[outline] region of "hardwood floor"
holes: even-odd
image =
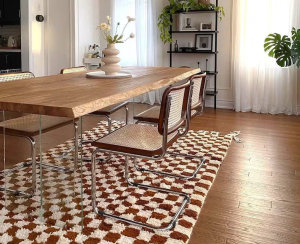
[[[219,131],[225,133],[235,130],[241,131],[240,137],[244,142],[240,144],[233,142],[228,154],[207,197],[191,239],[190,244],[220,243],[227,244],[259,243],[263,244],[288,243],[300,243],[300,125],[300,117],[280,115],[275,116],[250,113],[237,113],[227,110],[215,110],[207,109],[203,116],[195,119],[191,122],[191,129],[198,130],[198,129]]]
[[[300,243],[300,117],[280,115],[275,116],[250,113],[238,113],[228,110],[220,110],[207,109],[204,115],[193,119],[191,125],[191,129],[217,131],[226,134],[232,131],[241,131],[240,137],[244,142],[240,144],[233,142],[228,154],[207,197],[189,244],[238,244],[255,243],[259,244]],[[29,155],[29,146],[27,142],[21,139],[7,137],[7,160],[8,164],[22,160]],[[69,139],[74,134],[70,125],[43,135],[43,150],[46,150]],[[87,130],[95,126],[99,118],[95,117],[84,117],[83,129]],[[146,109],[147,105],[135,106],[135,114]],[[124,119],[124,111],[120,111],[112,118],[117,119]],[[17,147],[20,153],[14,152]]]

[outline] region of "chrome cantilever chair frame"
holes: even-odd
[[[1,177],[5,176],[26,167],[32,166],[32,188],[30,194],[21,191],[8,189],[4,187],[0,187],[0,191],[4,191],[12,193],[16,196],[22,196],[29,197],[33,196],[36,191],[36,165],[41,163],[36,163],[36,143],[33,136],[27,135],[20,133],[11,133],[5,129],[5,125],[6,121],[2,121],[3,126],[1,131],[0,129],[0,134],[17,137],[23,138],[27,139],[30,143],[31,147],[31,155],[32,161],[23,163],[18,166],[8,170],[4,169],[0,174]],[[21,80],[25,79],[36,78],[31,72],[21,72],[23,73],[2,74],[0,77],[6,77],[5,81]],[[75,119],[73,120],[75,136],[75,140],[74,141],[75,145],[74,164],[74,170],[78,169],[77,168],[78,158],[78,126]],[[56,166],[49,164],[43,163],[40,165],[44,168],[58,171],[67,172],[72,172],[72,170],[68,168],[64,168]],[[72,123],[70,121],[65,123],[60,123],[61,127],[62,126]],[[7,122],[9,121],[11,120],[7,120]]]
[[[135,160],[134,164],[136,169],[139,171],[144,172],[148,172],[156,174],[163,175],[169,177],[182,179],[187,180],[191,180],[189,179],[195,178],[200,169],[202,168],[205,163],[205,159],[201,156],[187,155],[176,153],[170,153],[166,152],[166,154],[171,156],[178,157],[182,157],[186,158],[199,160],[199,162],[193,173],[189,176],[186,176],[169,173],[158,171],[148,169],[141,167],[139,167],[137,161]],[[192,119],[192,113],[191,115],[192,110],[196,110],[197,112],[193,117],[197,115],[201,115],[203,113],[205,104],[205,97],[203,94],[205,90],[207,82],[207,77],[205,73],[200,75],[195,75],[189,78],[190,82],[194,84],[192,80],[202,78],[202,80],[200,86],[198,87],[199,91],[198,98],[199,96],[199,101],[194,102],[194,104],[192,104],[195,95],[194,90],[191,91],[191,96],[189,106],[189,111],[188,111],[190,119]],[[158,121],[153,122],[147,121],[145,122],[148,124],[157,125]],[[143,121],[139,121],[139,119],[136,123],[136,124],[141,123],[146,123]],[[195,87],[193,84],[193,90]],[[197,110],[201,107],[201,110]]]
[[[28,194],[24,192],[16,190],[7,189],[3,187],[0,187],[0,191],[6,191],[10,193],[12,193],[16,196],[20,196],[31,197],[36,191],[36,166],[40,164],[39,162],[36,162],[36,143],[33,137],[29,136],[17,135],[8,133],[4,133],[9,136],[13,136],[27,139],[30,143],[31,147],[31,155],[32,161],[26,162],[25,162],[14,168],[7,170],[3,170],[0,174],[1,177],[12,173],[21,169],[26,168],[32,166],[32,185],[31,194]],[[49,169],[57,171],[66,172],[71,172],[72,170],[68,168],[64,168],[45,163],[42,163],[42,167],[46,169]],[[78,162],[78,145],[76,146],[75,144],[74,162],[75,160],[74,166],[74,170],[78,169],[77,168]],[[74,121],[75,136],[76,137],[78,142],[78,126],[76,122]],[[74,143],[76,143],[75,140]]]
[[[168,144],[168,135],[174,131],[169,132],[169,124],[168,124],[172,98],[169,93],[166,99],[166,110],[161,127],[163,128],[162,139],[162,149],[161,154],[152,156],[145,156],[138,154],[122,152],[100,148],[96,149],[92,154],[92,203],[94,211],[99,215],[108,217],[123,221],[137,226],[149,228],[154,230],[165,231],[172,229],[176,224],[178,218],[187,204],[190,202],[190,196],[186,193],[143,184],[130,181],[128,168],[129,164],[129,159],[130,157],[134,158],[134,162],[136,162],[136,157],[153,160],[157,160],[162,159],[165,155],[167,150]],[[124,174],[126,182],[131,186],[155,190],[159,192],[169,193],[183,197],[183,200],[178,210],[169,223],[167,227],[159,227],[152,225],[133,220],[128,219],[115,215],[107,213],[98,209],[97,205],[96,196],[96,153],[101,152],[113,153],[125,156],[125,174]],[[186,108],[183,115],[185,128],[183,132],[180,131],[178,127],[174,130],[177,131],[177,138],[183,136],[188,132],[190,119],[189,111],[190,107],[192,84],[191,85],[189,80],[188,85],[189,83],[189,91],[186,103]],[[96,142],[94,146],[97,146],[97,142]],[[168,89],[172,89],[171,87]],[[117,130],[121,130],[121,128]]]

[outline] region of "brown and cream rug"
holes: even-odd
[[[140,182],[179,191],[183,191],[191,195],[191,201],[181,215],[176,226],[173,230],[165,232],[157,232],[98,216],[93,212],[91,198],[91,165],[88,161],[83,163],[82,174],[82,182],[80,168],[75,174],[43,170],[42,174],[43,182],[42,193],[43,197],[42,210],[40,205],[41,193],[39,184],[38,191],[31,199],[18,198],[0,193],[0,243],[20,243],[24,244],[39,243],[59,243],[63,244],[76,243],[97,243],[144,244],[148,243],[163,244],[182,244],[188,242],[208,192],[226,155],[235,133],[222,136],[215,132],[199,131],[191,131],[172,146],[168,151],[188,155],[204,156],[206,163],[194,179],[187,181],[138,172],[131,163],[131,177]],[[97,194],[98,208],[117,215],[160,226],[165,226],[176,212],[182,201],[178,196],[128,186],[124,179],[124,160],[122,156],[114,155],[109,163],[97,163]],[[184,175],[189,175],[194,171],[199,161],[181,157],[172,157],[167,154],[164,160],[156,161],[139,160],[139,166]],[[31,172],[30,168],[26,168],[0,179],[1,186],[6,182],[6,186],[24,191],[29,190]],[[60,154],[72,146],[71,140],[43,154],[43,162],[66,167],[73,167],[72,161],[64,159],[54,159],[52,154]],[[84,140],[96,139],[107,133],[107,122],[101,122],[98,127],[84,133]],[[89,157],[94,149],[87,143],[83,148],[83,157]],[[118,128],[124,124],[120,122],[113,122],[113,128]],[[42,219],[38,216],[43,216],[43,223],[39,222]],[[106,156],[100,154],[98,158]],[[82,223],[84,228],[81,233]]]

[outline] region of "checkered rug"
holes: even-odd
[[[225,157],[233,138],[235,134],[230,134],[223,136],[216,132],[198,131],[190,131],[185,137],[180,139],[169,148],[167,152],[201,156],[205,157],[205,164],[194,179],[187,181],[137,171],[131,163],[130,168],[131,178],[140,183],[186,192],[191,195],[191,201],[181,215],[175,228],[170,231],[160,232],[138,227],[96,215],[93,211],[91,197],[91,163],[83,162],[82,173],[79,168],[75,173],[56,172],[43,169],[43,173],[37,170],[38,174],[42,173],[42,192],[39,181],[36,195],[30,199],[20,198],[1,193],[0,204],[0,243],[20,243],[24,244],[37,243],[97,243],[144,244],[148,243],[165,244],[182,244],[188,242],[208,192]],[[170,194],[160,193],[148,189],[140,189],[128,186],[124,178],[124,157],[117,155],[112,155],[112,159],[107,163],[97,162],[97,196],[98,208],[113,214],[158,226],[165,226],[175,214],[182,201],[181,197]],[[196,168],[198,161],[183,157],[173,157],[167,154],[163,160],[156,161],[139,160],[138,165],[143,167],[176,174],[189,176]],[[1,179],[0,184],[6,183],[6,187],[28,192],[31,184],[31,167],[20,170]],[[53,154],[61,154],[72,146],[72,140],[67,142],[52,149],[42,155],[43,162],[63,167],[74,167],[72,160],[53,158]],[[107,122],[101,122],[98,127],[84,134],[83,140],[91,140],[101,137],[107,133]],[[83,157],[90,157],[94,149],[90,144],[85,144],[82,148]],[[123,123],[114,121],[113,126],[114,130],[121,127]],[[106,158],[107,155],[99,154],[98,158]],[[40,203],[42,193],[43,197],[42,209]]]

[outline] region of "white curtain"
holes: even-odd
[[[235,110],[245,112],[251,111],[259,113],[269,113],[273,114],[284,113],[289,115],[293,114],[297,114],[297,67],[293,66],[286,68],[282,68],[277,65],[275,59],[270,58],[264,51],[264,39],[271,33],[279,33],[283,35],[291,36],[292,27],[299,28],[299,20],[298,16],[299,4],[299,0],[233,0],[232,29],[232,76],[234,87]]]
[[[120,65],[127,66],[163,66],[163,44],[159,37],[159,30],[157,26],[157,22],[158,16],[161,12],[164,6],[164,2],[161,0],[113,0],[112,3],[113,30],[115,30],[117,22],[121,22],[120,30],[122,29],[127,20],[126,16],[136,17],[136,21],[131,23],[125,31],[125,37],[132,33],[136,35],[135,39],[131,39],[123,44],[119,44],[115,47],[120,50],[120,56],[121,60]],[[160,103],[164,88],[160,90],[151,92],[138,97],[135,101],[147,103],[149,104]]]

